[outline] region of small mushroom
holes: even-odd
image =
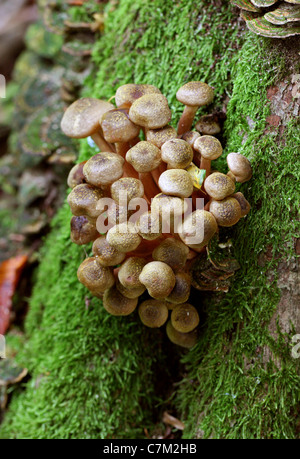
[[[156,299],[163,299],[169,296],[175,285],[176,279],[174,274],[171,268],[165,263],[158,261],[154,261],[146,264],[143,269],[139,277],[140,282],[146,287],[150,296]]]
[[[82,245],[87,244],[96,239],[99,235],[95,226],[95,225],[90,222],[86,216],[74,216],[71,220],[71,241],[78,245]]]
[[[147,141],[141,141],[133,147],[128,151],[126,155],[126,159],[134,168],[137,172],[142,173],[146,173],[151,171],[158,167],[162,162],[160,149],[158,147]]]
[[[216,159],[221,156],[223,151],[222,146],[219,140],[212,136],[206,135],[197,139],[194,144],[194,149],[201,154],[201,158],[200,169],[206,169],[206,178],[210,174],[211,166],[211,161]]]
[[[197,331],[196,329],[188,333],[182,333],[176,330],[173,326],[170,320],[167,324],[166,328],[166,332],[169,339],[172,343],[188,349],[194,347],[197,342]]]
[[[239,203],[235,198],[231,197],[227,197],[221,201],[217,201],[213,199],[210,204],[209,211],[214,216],[216,220],[218,225],[224,227],[229,227],[234,225],[240,220],[241,216],[241,207]]]
[[[103,301],[103,306],[106,310],[108,312],[112,315],[117,316],[125,316],[131,314],[135,310],[138,303],[138,298],[132,299],[128,298],[122,295],[120,291],[114,286],[108,289],[104,292]]]
[[[209,212],[205,210],[200,210],[198,209],[186,217],[183,222],[178,228],[178,233],[181,239],[187,246],[191,248],[197,252],[200,252],[213,236],[217,232],[218,228],[217,222],[214,216]]]
[[[80,216],[85,215],[89,217],[94,218],[98,217],[100,212],[97,208],[98,200],[104,197],[104,192],[100,189],[93,186],[89,184],[80,184],[73,189],[68,196],[67,200],[71,210],[72,214],[76,216]]]
[[[165,96],[161,94],[146,94],[135,101],[132,105],[129,111],[129,117],[132,122],[139,126],[144,127],[148,129],[154,129],[161,128],[167,125],[171,119],[171,111],[168,105],[168,102]]]
[[[221,127],[218,121],[218,119],[216,115],[210,114],[212,115],[204,115],[200,117],[195,126],[195,129],[201,133],[201,135],[209,135],[213,136],[219,134],[221,131]]]
[[[171,169],[166,171],[161,174],[158,183],[160,189],[164,194],[169,195],[176,196],[182,198],[187,198],[191,196],[193,192],[193,183],[192,179],[190,175],[186,170],[180,169]]]
[[[197,327],[199,323],[199,316],[197,311],[195,307],[189,303],[185,303],[177,306],[172,310],[171,317],[171,322],[174,328],[178,331],[182,333],[189,333]]]
[[[175,286],[170,294],[166,299],[167,303],[168,302],[172,304],[168,306],[168,309],[174,309],[174,304],[181,304],[187,302],[189,298],[191,289],[191,275],[187,272],[179,272],[175,274],[176,280]]]
[[[139,279],[139,277],[143,269],[147,262],[144,258],[134,257],[130,257],[122,264],[120,268],[118,273],[118,277],[120,282],[125,288],[130,289],[141,288],[142,284]]]
[[[92,247],[92,251],[95,257],[97,257],[97,261],[103,266],[115,266],[123,262],[125,258],[126,254],[120,252],[110,245],[107,241],[105,235],[97,238],[94,242]]]
[[[169,265],[175,272],[181,269],[185,266],[189,252],[188,247],[182,242],[176,239],[172,238],[166,238],[160,245],[155,248],[152,254],[153,261],[160,261],[165,263]]]
[[[177,133],[175,129],[171,126],[167,125],[163,127],[158,129],[147,129],[146,132],[146,139],[149,143],[150,142],[156,146],[156,147],[161,148],[164,143],[172,139],[178,138],[177,137]]]
[[[185,108],[181,117],[179,121],[177,131],[180,136],[191,129],[195,115],[200,106],[208,105],[213,101],[214,95],[214,89],[205,83],[198,81],[192,81],[184,85],[177,91],[176,96],[177,100],[185,105]]]
[[[130,108],[133,102],[134,102],[141,97],[147,94],[151,94],[155,93],[157,94],[161,94],[160,90],[153,85],[145,84],[126,84],[119,87],[116,92],[115,96],[115,100],[117,107],[125,107]]]
[[[133,251],[138,247],[142,240],[142,239],[137,232],[133,223],[128,222],[124,222],[116,225],[110,229],[107,233],[106,237],[109,244],[116,248],[119,252],[125,253]]]
[[[154,300],[146,300],[140,304],[138,310],[139,316],[143,324],[151,328],[158,328],[162,326],[166,322],[168,318],[168,309],[164,301]]]
[[[119,280],[120,279],[117,279],[116,284],[116,286],[120,293],[127,298],[132,299],[139,298],[146,290],[146,289],[141,283],[141,286],[133,288],[127,288],[122,285]]]
[[[227,162],[229,170],[228,175],[234,180],[240,183],[243,183],[250,180],[252,176],[252,169],[251,165],[249,161],[246,157],[241,154],[237,153],[230,153],[227,157]]]
[[[91,136],[102,152],[103,151],[112,151],[111,147],[104,139],[99,125],[99,121],[105,112],[114,109],[114,106],[108,102],[92,98],[81,98],[70,105],[64,113],[61,123],[61,128],[65,135],[72,138],[85,138]]]
[[[113,286],[115,282],[115,278],[111,269],[107,267],[101,266],[98,262],[96,257],[92,257],[90,258],[86,258],[80,265],[77,272],[77,276],[79,281],[86,287],[93,292],[102,293],[107,289]]]
[[[86,162],[83,169],[83,173],[85,178],[88,183],[98,187],[104,186],[104,187],[109,185],[120,178],[123,173],[123,169],[124,159],[116,153],[108,152],[103,152],[95,155]]]
[[[83,174],[83,168],[86,162],[87,161],[84,161],[80,163],[75,165],[70,171],[68,175],[67,183],[70,188],[74,188],[76,186],[80,184],[85,183],[85,178]]]
[[[144,187],[141,181],[138,179],[130,177],[126,177],[118,180],[114,182],[111,186],[111,195],[115,202],[121,206],[123,202],[125,206],[134,198],[142,198],[144,195]]]
[[[181,222],[182,216],[188,209],[188,204],[185,199],[180,198],[175,196],[170,196],[163,193],[159,193],[152,199],[151,206],[151,211],[160,216],[162,221],[162,233],[168,233],[176,231],[177,224]]]
[[[219,172],[214,172],[206,178],[205,183],[205,189],[209,196],[216,200],[222,200],[233,193],[234,193],[235,189],[235,184],[233,180],[229,176]]]
[[[137,231],[142,238],[150,241],[154,240],[160,237],[162,233],[162,226],[161,217],[153,211],[149,211],[140,215],[140,216],[136,222],[135,225]]]
[[[193,159],[193,150],[189,143],[181,139],[171,139],[163,144],[161,150],[161,154],[162,160],[168,164],[168,168],[173,168],[184,169],[190,165]]]
[[[250,211],[251,207],[249,203],[241,192],[238,192],[232,195],[232,197],[236,199],[239,203],[241,208],[241,217],[243,217],[247,215]]]

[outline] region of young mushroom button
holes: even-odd
[[[209,196],[216,200],[221,200],[234,193],[235,189],[235,184],[233,180],[227,175],[223,174],[219,172],[214,172],[206,178],[205,183],[205,189]]]
[[[97,206],[99,199],[103,198],[104,194],[102,190],[93,186],[89,184],[80,184],[75,187],[68,196],[67,200],[71,210],[72,214],[76,216],[80,216],[85,215],[89,217],[94,218],[98,217],[99,213]]]
[[[156,299],[164,299],[170,294],[174,287],[176,282],[176,279],[172,269],[165,263],[158,261],[154,261],[146,264],[143,269],[139,277],[140,282],[147,288],[149,295]]]
[[[190,175],[186,170],[180,169],[171,169],[166,171],[161,174],[159,179],[158,184],[161,190],[164,194],[169,195],[175,196],[183,198],[187,198],[191,196],[193,192],[193,184],[192,179]]]
[[[252,169],[251,165],[249,161],[246,157],[241,154],[237,153],[230,153],[227,157],[227,162],[229,170],[228,175],[233,179],[240,183],[243,183],[251,179],[252,175]]]
[[[224,227],[229,227],[234,225],[238,222],[241,217],[241,207],[239,203],[235,198],[231,197],[227,197],[221,201],[213,200],[211,201],[209,210],[216,220],[218,225]]]
[[[187,246],[191,248],[197,252],[200,252],[213,236],[217,232],[218,228],[217,222],[214,216],[209,212],[205,210],[200,210],[198,209],[190,214],[183,222],[178,229],[179,235],[181,239]]]
[[[216,159],[221,156],[223,151],[222,146],[219,140],[212,136],[207,135],[199,137],[194,144],[194,149],[201,154],[200,169],[206,169],[206,178],[210,174],[211,166],[211,161]]]
[[[126,153],[130,147],[128,143],[139,135],[140,128],[131,122],[129,118],[126,110],[115,109],[105,113],[99,121],[103,131],[104,137],[107,142],[114,143],[116,144],[116,149],[117,153],[124,157]]]
[[[193,150],[189,143],[181,139],[171,139],[163,144],[161,149],[162,155],[162,160],[168,164],[168,168],[173,168],[184,169],[190,165],[193,159]]]
[[[146,139],[149,143],[150,142],[159,148],[161,148],[164,143],[172,139],[178,138],[177,137],[177,131],[171,126],[167,125],[159,129],[147,129],[145,135],[146,133]]]
[[[151,93],[161,94],[160,90],[153,85],[145,84],[126,84],[119,87],[116,92],[115,96],[115,100],[117,107],[125,107],[130,108],[133,102],[134,102],[141,97],[147,94],[153,94]]]
[[[112,315],[119,316],[125,316],[131,314],[135,309],[138,303],[138,298],[132,299],[126,297],[122,295],[118,289],[115,286],[108,289],[104,292],[103,301],[103,306],[106,310],[108,312]]]
[[[109,185],[120,178],[123,173],[123,169],[124,159],[119,155],[115,153],[108,152],[104,152],[95,155],[87,161],[88,162],[84,165],[83,172],[84,176],[87,182],[97,187],[105,186]]]
[[[130,177],[124,177],[114,182],[111,186],[111,195],[114,200],[117,204],[127,206],[133,198],[142,198],[144,195],[144,187],[141,181],[138,179]]]
[[[146,300],[140,304],[138,311],[141,320],[143,324],[151,328],[156,328],[160,327],[167,321],[168,317],[168,309],[164,301],[154,300]]]
[[[182,86],[177,92],[176,96],[177,100],[185,105],[185,108],[181,117],[179,121],[177,131],[180,136],[191,129],[193,123],[194,117],[199,107],[210,104],[213,100],[214,96],[214,89],[205,83],[198,81],[192,81]]]
[[[154,129],[161,128],[167,125],[171,119],[171,111],[168,105],[167,99],[164,95],[160,94],[146,94],[135,101],[132,105],[129,111],[129,117],[132,122],[138,125],[148,129]]]

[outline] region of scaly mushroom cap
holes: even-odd
[[[146,287],[150,296],[156,299],[164,299],[170,294],[173,289],[175,285],[176,279],[174,274],[171,268],[165,263],[158,261],[154,261],[146,264],[143,269],[139,277],[140,282]]]
[[[102,293],[107,289],[113,286],[115,282],[114,276],[110,268],[101,266],[98,262],[96,257],[92,257],[84,260],[79,267],[77,273],[78,280],[86,287],[93,292]]]
[[[103,266],[115,266],[123,262],[125,258],[126,254],[120,252],[110,245],[107,241],[105,235],[97,238],[94,242],[92,247],[92,251],[95,257],[97,257],[97,261]]]
[[[124,222],[116,225],[110,229],[107,233],[106,237],[108,242],[119,251],[123,253],[134,251],[138,247],[142,240],[142,239],[137,232],[133,223],[128,222]]]
[[[167,321],[168,317],[168,309],[164,301],[152,300],[146,300],[140,304],[138,310],[139,316],[143,324],[151,328],[156,328],[160,327]]]
[[[105,112],[114,109],[114,106],[108,102],[92,98],[81,98],[70,105],[64,113],[61,123],[61,128],[66,136],[76,138],[84,138],[94,134],[99,130],[99,121]]]
[[[196,329],[191,332],[187,333],[182,333],[176,330],[173,326],[170,320],[167,324],[166,328],[166,332],[168,337],[171,342],[184,348],[190,349],[191,348],[197,343],[197,333]]]
[[[162,232],[162,226],[161,217],[157,214],[152,211],[149,211],[142,214],[138,219],[135,224],[136,229],[142,238],[148,240],[154,240],[161,236]]]
[[[120,268],[118,273],[118,277],[120,282],[125,288],[129,289],[133,289],[142,287],[142,283],[139,281],[139,277],[143,269],[147,262],[144,258],[134,257],[130,257],[125,261]]]
[[[68,196],[67,200],[71,210],[72,214],[76,216],[80,216],[85,215],[94,218],[98,217],[100,212],[97,208],[97,204],[99,200],[105,196],[102,190],[93,186],[89,184],[80,184],[75,187]]]
[[[170,295],[166,299],[167,302],[169,302],[168,309],[173,309],[175,308],[174,304],[180,304],[184,303],[188,301],[190,295],[191,285],[191,277],[189,273],[185,272],[180,272],[175,274],[176,280],[175,286]]]
[[[107,210],[106,213],[108,221],[111,226],[117,225],[118,224],[127,222],[132,214],[132,213],[133,212],[128,210],[127,206],[120,206],[118,205],[112,200],[111,204],[109,205]],[[99,230],[100,228],[97,230],[100,232]],[[100,216],[99,219],[101,218]],[[101,233],[103,232],[102,230]]]
[[[174,328],[178,331],[182,333],[189,333],[197,327],[199,323],[199,316],[197,311],[195,307],[188,303],[184,303],[179,305],[174,308],[171,314],[171,322]]]
[[[126,84],[119,87],[116,92],[115,96],[115,100],[117,107],[123,106],[127,106],[129,108],[132,104],[134,102],[141,97],[147,94],[153,94],[151,93],[161,94],[161,91],[153,85],[143,84]]]
[[[147,129],[146,132],[146,139],[149,143],[150,142],[156,146],[156,147],[161,148],[164,143],[172,139],[178,138],[177,137],[177,131],[171,126],[167,125],[162,128],[158,129]]]
[[[228,176],[222,173],[218,172],[214,172],[206,178],[205,183],[205,189],[209,196],[216,200],[221,200],[234,193],[235,189],[235,184],[233,180]]]
[[[203,158],[211,160],[215,160],[221,156],[223,151],[222,146],[219,140],[212,136],[208,135],[205,135],[200,137],[195,141],[194,145],[194,149],[200,153]]]
[[[70,236],[72,242],[78,245],[82,245],[87,244],[96,239],[99,235],[96,228],[94,224],[90,223],[86,216],[74,216],[71,220],[71,232]]]
[[[201,135],[210,135],[212,136],[220,133],[221,131],[221,127],[219,123],[216,119],[215,115],[204,115],[200,117],[195,126],[195,129],[201,133]]]
[[[167,99],[164,95],[160,94],[146,94],[135,101],[132,105],[129,111],[129,117],[132,122],[140,126],[150,129],[154,129],[161,128],[167,125],[171,119],[171,111],[168,105]]]
[[[120,178],[123,173],[123,169],[124,159],[119,155],[115,153],[107,152],[102,152],[91,157],[84,166],[83,170],[84,176],[87,182],[97,187],[109,185]]]
[[[166,195],[163,193],[158,193],[152,200],[151,209],[154,213],[159,215],[163,217],[167,215],[168,216],[177,216],[182,215],[186,212],[187,208],[187,203],[181,198],[173,196]]]
[[[130,163],[134,168],[138,172],[142,173],[146,173],[151,171],[157,168],[162,162],[160,149],[151,143],[147,141],[140,141],[134,146],[126,152],[126,161]]]
[[[182,242],[173,238],[167,238],[158,246],[153,250],[152,256],[153,260],[163,262],[167,264],[175,271],[181,269],[185,266],[189,252],[188,247]]]
[[[108,312],[112,315],[117,316],[125,316],[131,314],[135,310],[138,303],[138,298],[132,299],[124,297],[116,287],[112,287],[104,292],[103,301],[103,305],[107,312]]]
[[[103,134],[106,141],[111,143],[120,142],[128,142],[133,139],[139,135],[140,128],[131,122],[126,111],[127,110],[121,110],[115,109],[105,113],[100,120],[100,124],[103,131]]]
[[[176,96],[177,100],[182,103],[189,106],[198,106],[198,107],[209,104],[213,101],[214,95],[214,89],[205,83],[198,81],[193,81],[185,84],[177,91]]]
[[[137,198],[142,198],[144,195],[144,187],[141,181],[138,179],[130,177],[126,177],[118,180],[114,182],[111,186],[111,195],[114,200],[119,205],[122,201],[128,204],[132,199]]]
[[[204,210],[196,210],[189,215],[178,228],[178,233],[183,242],[195,251],[200,252],[205,245],[206,245],[216,232],[218,228],[217,222],[213,215],[209,212]]]
[[[247,215],[250,211],[251,207],[249,203],[241,192],[238,192],[232,195],[232,197],[236,199],[239,203],[241,208],[241,217],[243,217]]]
[[[246,157],[241,154],[237,153],[230,153],[227,157],[227,163],[230,171],[233,175],[238,183],[243,183],[251,179],[252,175],[252,169],[251,165],[249,161]]]
[[[180,169],[171,169],[164,172],[160,175],[158,183],[159,187],[164,194],[169,195],[176,196],[182,198],[187,198],[192,195],[193,191],[193,183],[192,179],[190,175],[186,170]]]
[[[83,173],[83,168],[86,162],[87,161],[84,161],[80,163],[75,165],[70,171],[68,175],[67,183],[70,188],[74,188],[76,186],[80,184],[85,183],[85,179]]]
[[[194,146],[195,141],[200,137],[200,134],[198,132],[194,131],[189,131],[182,135],[182,139],[186,142],[193,148]]]
[[[214,216],[216,220],[218,225],[224,227],[228,227],[232,226],[238,222],[241,217],[241,207],[239,203],[235,198],[231,197],[227,197],[221,201],[212,200],[210,204],[210,213]]]
[[[171,139],[163,144],[161,151],[161,156],[163,161],[167,163],[169,168],[175,168],[184,169],[190,165],[193,159],[193,150],[191,146],[185,141],[181,139]]]
[[[131,288],[130,289],[125,287],[120,283],[119,279],[117,279],[116,286],[120,293],[127,298],[132,299],[139,298],[146,290],[146,289],[141,283],[141,287]]]

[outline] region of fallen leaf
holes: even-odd
[[[12,299],[16,289],[20,276],[28,258],[27,255],[20,255],[13,258],[8,259],[1,263],[0,268],[0,334],[4,335],[9,325],[10,321],[10,317],[12,306]]]

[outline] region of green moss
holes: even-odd
[[[236,255],[242,266],[228,295],[201,295],[207,319],[203,325],[200,343],[181,359],[188,369],[187,378],[178,385],[177,403],[187,424],[186,437],[195,437],[202,428],[206,437],[293,437],[293,425],[287,417],[296,405],[299,381],[293,364],[286,354],[284,366],[279,372],[252,361],[253,356],[257,357],[257,349],[267,343],[278,350],[281,344],[272,342],[264,326],[274,312],[279,295],[274,282],[269,281],[267,269],[275,265],[275,260],[263,268],[257,265],[257,258],[270,240],[275,250],[281,249],[284,240],[287,252],[294,232],[286,203],[296,204],[296,168],[290,160],[293,153],[291,141],[288,134],[280,147],[273,135],[263,136],[267,111],[264,89],[275,80],[278,58],[266,59],[267,52],[259,38],[251,36],[240,51],[244,38],[227,3],[194,0],[164,1],[121,0],[115,8],[109,2],[105,34],[95,45],[93,56],[97,71],[88,78],[84,94],[108,99],[120,84],[131,82],[156,84],[167,97],[174,114],[172,122],[175,126],[182,108],[175,98],[176,89],[189,80],[203,80],[213,85],[217,94],[215,108],[220,109],[226,96],[231,96],[226,127],[227,151],[241,151],[253,161],[255,179],[241,187],[252,204],[252,213],[234,229]],[[159,385],[158,381],[170,381],[171,362],[175,347],[167,347],[160,331],[147,330],[139,321],[136,314],[127,318],[109,317],[97,299],[91,299],[76,278],[77,267],[85,255],[84,250],[72,244],[69,239],[70,212],[66,204],[55,220],[52,234],[48,239],[41,254],[41,263],[26,326],[28,340],[24,351],[18,356],[19,362],[29,368],[32,379],[13,400],[1,430],[1,437],[34,438],[135,438],[144,436],[143,430],[159,420],[166,388]],[[96,152],[82,140],[80,160],[87,158]],[[268,198],[284,184],[289,191],[281,194],[279,204]],[[202,411],[206,414],[197,427],[194,422]],[[247,133],[248,138],[242,146],[240,131]],[[246,115],[256,122],[251,132]]]

